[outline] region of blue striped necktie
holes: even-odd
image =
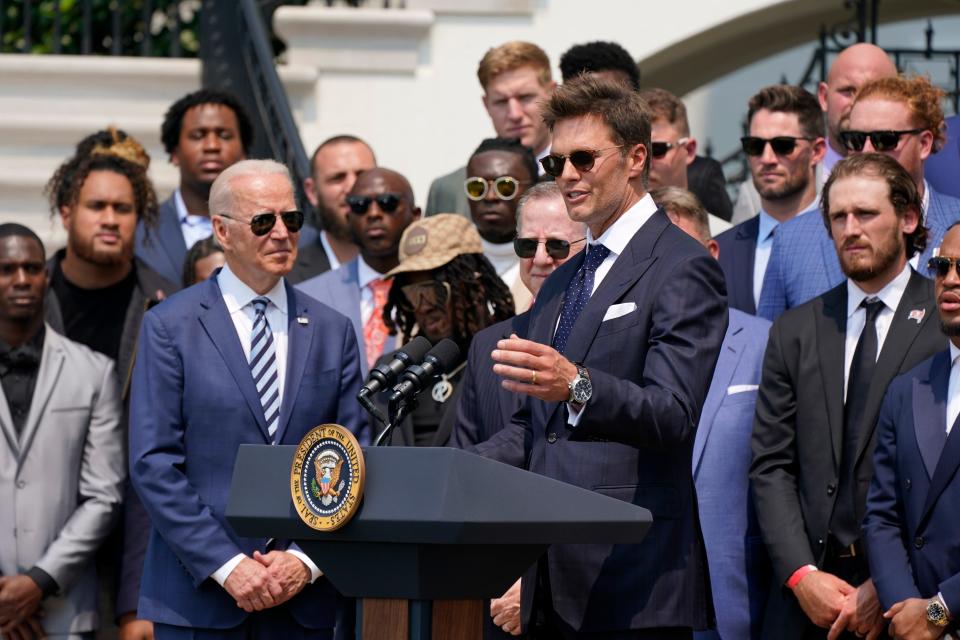
[[[609,254],[611,250],[602,244],[588,245],[587,253],[581,267],[568,284],[565,294],[562,308],[558,324],[553,341],[553,346],[559,353],[564,353],[573,327],[579,316],[592,294],[596,271]]]
[[[263,409],[268,432],[271,438],[275,435],[278,425],[280,409],[279,380],[274,340],[265,312],[270,300],[260,296],[252,301],[255,311],[255,317],[252,332],[250,355],[250,368]]]

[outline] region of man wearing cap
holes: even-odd
[[[541,162],[563,193],[570,218],[586,223],[588,249],[556,270],[541,289],[531,314],[528,339],[502,339],[491,354],[506,389],[527,395],[509,426],[475,448],[476,452],[649,509],[654,523],[640,544],[553,545],[542,559],[524,575],[521,595],[523,628],[545,638],[574,638],[589,633],[591,638],[691,638],[693,629],[709,627],[713,617],[706,560],[690,470],[695,431],[728,321],[722,270],[698,242],[676,227],[646,192],[651,131],[649,111],[640,96],[620,84],[587,76],[562,85],[544,106],[544,118],[553,135],[552,150]]]

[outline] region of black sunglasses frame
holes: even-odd
[[[585,237],[571,242],[563,239],[548,238],[544,240],[540,240],[535,238],[518,238],[514,238],[514,250],[518,257],[526,259],[532,258],[536,255],[537,249],[540,244],[544,244],[547,254],[552,258],[558,260],[564,259],[569,256],[572,245],[586,241]]]
[[[255,236],[264,236],[270,233],[275,226],[278,215],[289,233],[297,233],[301,230],[305,219],[303,211],[293,210],[278,214],[270,212],[266,212],[253,215],[248,222],[225,213],[217,214],[221,217],[240,223],[244,223],[248,225]]]
[[[359,215],[367,215],[371,204],[375,201],[382,212],[388,214],[392,214],[398,209],[400,204],[403,200],[404,194],[389,192],[371,196],[347,195],[346,201],[352,213]]]
[[[869,138],[875,151],[880,152],[886,152],[894,150],[899,146],[901,138],[905,135],[919,134],[927,130],[921,127],[908,130],[882,130],[868,131],[843,131],[839,133],[840,140],[846,149],[850,151],[861,152],[864,148],[867,139]]]
[[[664,157],[672,148],[679,148],[686,144],[690,140],[687,136],[679,139],[676,143],[653,141],[651,143],[651,148],[650,152],[652,157],[658,159]]]
[[[944,278],[949,274],[950,267],[953,266],[960,278],[960,258],[954,258],[943,256],[936,256],[930,258],[927,265],[929,271],[935,275],[935,277]]]
[[[776,136],[772,138],[763,138],[756,136],[743,136],[741,139],[741,147],[743,151],[747,156],[754,157],[761,156],[768,143],[776,155],[783,156],[790,155],[795,149],[799,140],[813,141],[816,138],[805,137],[783,136]]]
[[[546,173],[551,176],[556,178],[561,176],[566,162],[568,158],[576,170],[582,173],[591,171],[595,165],[596,159],[602,156],[604,152],[614,149],[622,148],[627,145],[618,145],[614,146],[595,150],[584,149],[574,150],[569,155],[549,154],[540,159],[540,163]]]

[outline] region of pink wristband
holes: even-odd
[[[790,589],[794,589],[805,576],[811,572],[819,570],[818,568],[811,564],[802,566],[791,575],[786,584]]]

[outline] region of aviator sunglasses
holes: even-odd
[[[868,138],[869,138],[874,149],[879,152],[888,152],[897,148],[901,137],[905,135],[916,134],[923,132],[923,127],[907,130],[883,130],[866,132],[862,131],[844,131],[839,134],[840,140],[849,151],[862,151]]]
[[[581,172],[588,172],[594,168],[596,158],[600,157],[607,151],[623,147],[625,145],[618,145],[602,149],[594,150],[576,150],[567,155],[551,154],[547,155],[539,160],[546,174],[555,177],[559,177],[562,175],[564,166],[568,158],[577,171]]]
[[[775,154],[783,156],[791,154],[796,147],[798,140],[804,140],[811,141],[815,138],[803,137],[779,136],[768,139],[754,136],[742,136],[741,141],[742,149],[747,156],[758,156],[762,155],[768,142]]]
[[[398,193],[384,193],[374,196],[364,196],[350,195],[346,197],[346,201],[353,213],[359,215],[366,215],[372,202],[375,201],[382,212],[390,214],[397,210],[403,196]]]
[[[535,238],[518,238],[514,238],[514,245],[515,253],[521,258],[529,259],[534,257],[536,253],[538,245],[544,243],[547,254],[552,258],[558,260],[564,259],[569,255],[572,244],[576,244],[587,240],[583,238],[571,242],[563,239],[558,239],[550,238],[542,241]]]
[[[512,200],[517,196],[519,185],[528,183],[525,181],[519,181],[511,176],[501,176],[495,179],[487,179],[477,176],[473,176],[466,179],[464,183],[464,188],[466,195],[470,200],[477,201],[483,200],[488,195],[488,185],[492,184],[494,193],[500,200]]]
[[[253,215],[248,222],[223,213],[219,214],[221,217],[242,223],[248,223],[254,236],[264,236],[271,232],[275,225],[278,214],[268,212]],[[287,230],[291,233],[299,232],[303,225],[304,221],[304,216],[303,212],[294,210],[280,213],[279,216]]]
[[[960,275],[960,258],[954,258],[942,256],[931,257],[928,263],[928,269],[938,277],[945,278],[948,274],[952,265],[955,269],[959,277]]]

